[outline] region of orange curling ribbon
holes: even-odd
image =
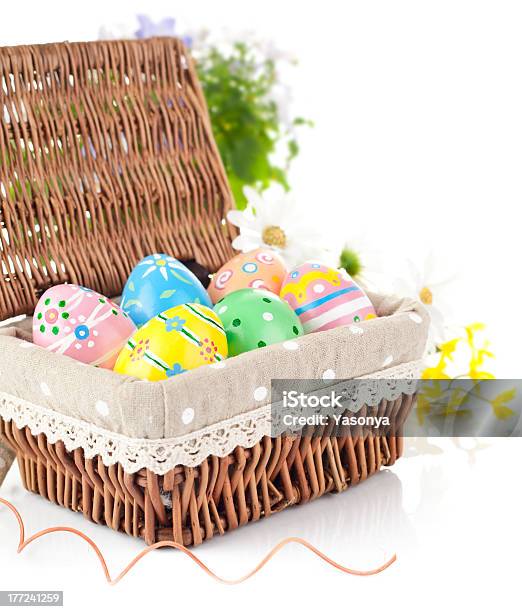
[[[307,549],[331,566],[344,573],[357,576],[368,576],[378,574],[386,569],[395,562],[397,558],[395,554],[381,566],[370,570],[356,570],[348,568],[331,559],[304,539],[296,537],[289,537],[282,540],[250,571],[242,577],[235,579],[226,579],[219,576],[200,560],[192,551],[180,544],[170,541],[162,541],[147,547],[132,559],[128,565],[114,578],[112,578],[102,552],[92,539],[82,532],[71,527],[59,526],[47,528],[34,534],[26,539],[23,519],[15,506],[5,499],[0,498],[0,504],[4,505],[14,514],[19,526],[19,542],[17,552],[21,553],[27,546],[46,535],[58,532],[65,532],[73,534],[79,537],[89,544],[96,554],[99,560],[106,579],[109,584],[115,585],[123,579],[134,567],[138,562],[152,551],[161,548],[174,548],[180,550],[199,566],[208,576],[223,584],[234,585],[244,582],[260,571],[278,552],[291,543],[295,543]]]

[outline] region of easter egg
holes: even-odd
[[[191,271],[182,263],[173,257],[165,254],[153,254],[141,260],[132,271],[123,290],[121,304],[124,311],[128,313],[135,324],[139,327],[158,314],[175,306],[187,303],[199,303],[208,307],[213,306],[203,285]]]
[[[278,294],[287,271],[284,262],[278,254],[268,248],[259,248],[247,253],[239,253],[214,274],[208,289],[211,300],[216,303],[227,294],[240,289],[247,288],[265,289]]]
[[[88,364],[112,369],[119,353],[129,337],[136,331],[136,327],[128,315],[115,303],[95,291],[72,284],[62,284],[48,289],[41,297],[36,307],[33,318],[33,339],[34,343],[56,353],[66,355]]]
[[[197,304],[183,304],[169,309],[157,315],[140,328],[128,341],[118,357],[114,370],[119,373],[134,376],[144,380],[155,381],[167,379],[191,369],[221,361],[227,357],[227,340],[221,320],[210,308]]]
[[[283,283],[280,294],[281,298],[286,301],[299,317],[306,333],[330,329],[338,326],[355,323],[376,317],[374,308],[370,300],[357,284],[353,281],[349,275],[319,263],[309,262],[298,266],[288,274]]]
[[[287,304],[276,295],[266,290],[246,288],[230,293],[217,303],[214,309],[223,322],[228,342],[229,356],[233,356],[251,350],[298,337],[303,334],[303,329],[298,317]]]

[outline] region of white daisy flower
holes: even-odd
[[[434,255],[430,254],[426,259],[421,270],[412,262],[408,259],[409,277],[397,278],[394,283],[394,290],[402,296],[413,298],[420,301],[429,312],[431,321],[427,347],[428,353],[433,352],[437,346],[446,340],[448,326],[447,321],[452,312],[447,290],[452,284],[455,277],[451,275],[442,276],[437,270]]]
[[[303,217],[303,212],[297,209],[295,202],[291,200],[280,185],[274,184],[260,195],[255,189],[246,186],[243,190],[248,202],[247,208],[243,211],[233,210],[228,212],[227,219],[234,225],[240,229],[240,234],[232,243],[233,248],[245,253],[260,247],[268,247],[279,253],[290,269],[310,259],[323,260],[330,257],[321,243],[320,235]]]

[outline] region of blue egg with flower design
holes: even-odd
[[[182,304],[191,303],[212,307],[212,303],[205,288],[195,275],[181,262],[172,256],[162,253],[155,253],[144,258],[133,269],[123,290],[121,302],[121,307],[139,328],[148,321],[163,311]]]

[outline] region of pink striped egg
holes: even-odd
[[[136,327],[128,315],[118,305],[95,291],[72,284],[62,284],[50,288],[41,297],[36,307],[33,319],[33,339],[34,343],[56,353],[69,356],[87,364],[112,369],[121,350],[131,335],[136,331]]]
[[[376,317],[375,309],[367,296],[355,282],[346,273],[315,262],[307,262],[297,267],[287,274],[281,288],[280,297],[288,303],[299,317],[306,333],[321,331],[344,325],[355,323]]]

